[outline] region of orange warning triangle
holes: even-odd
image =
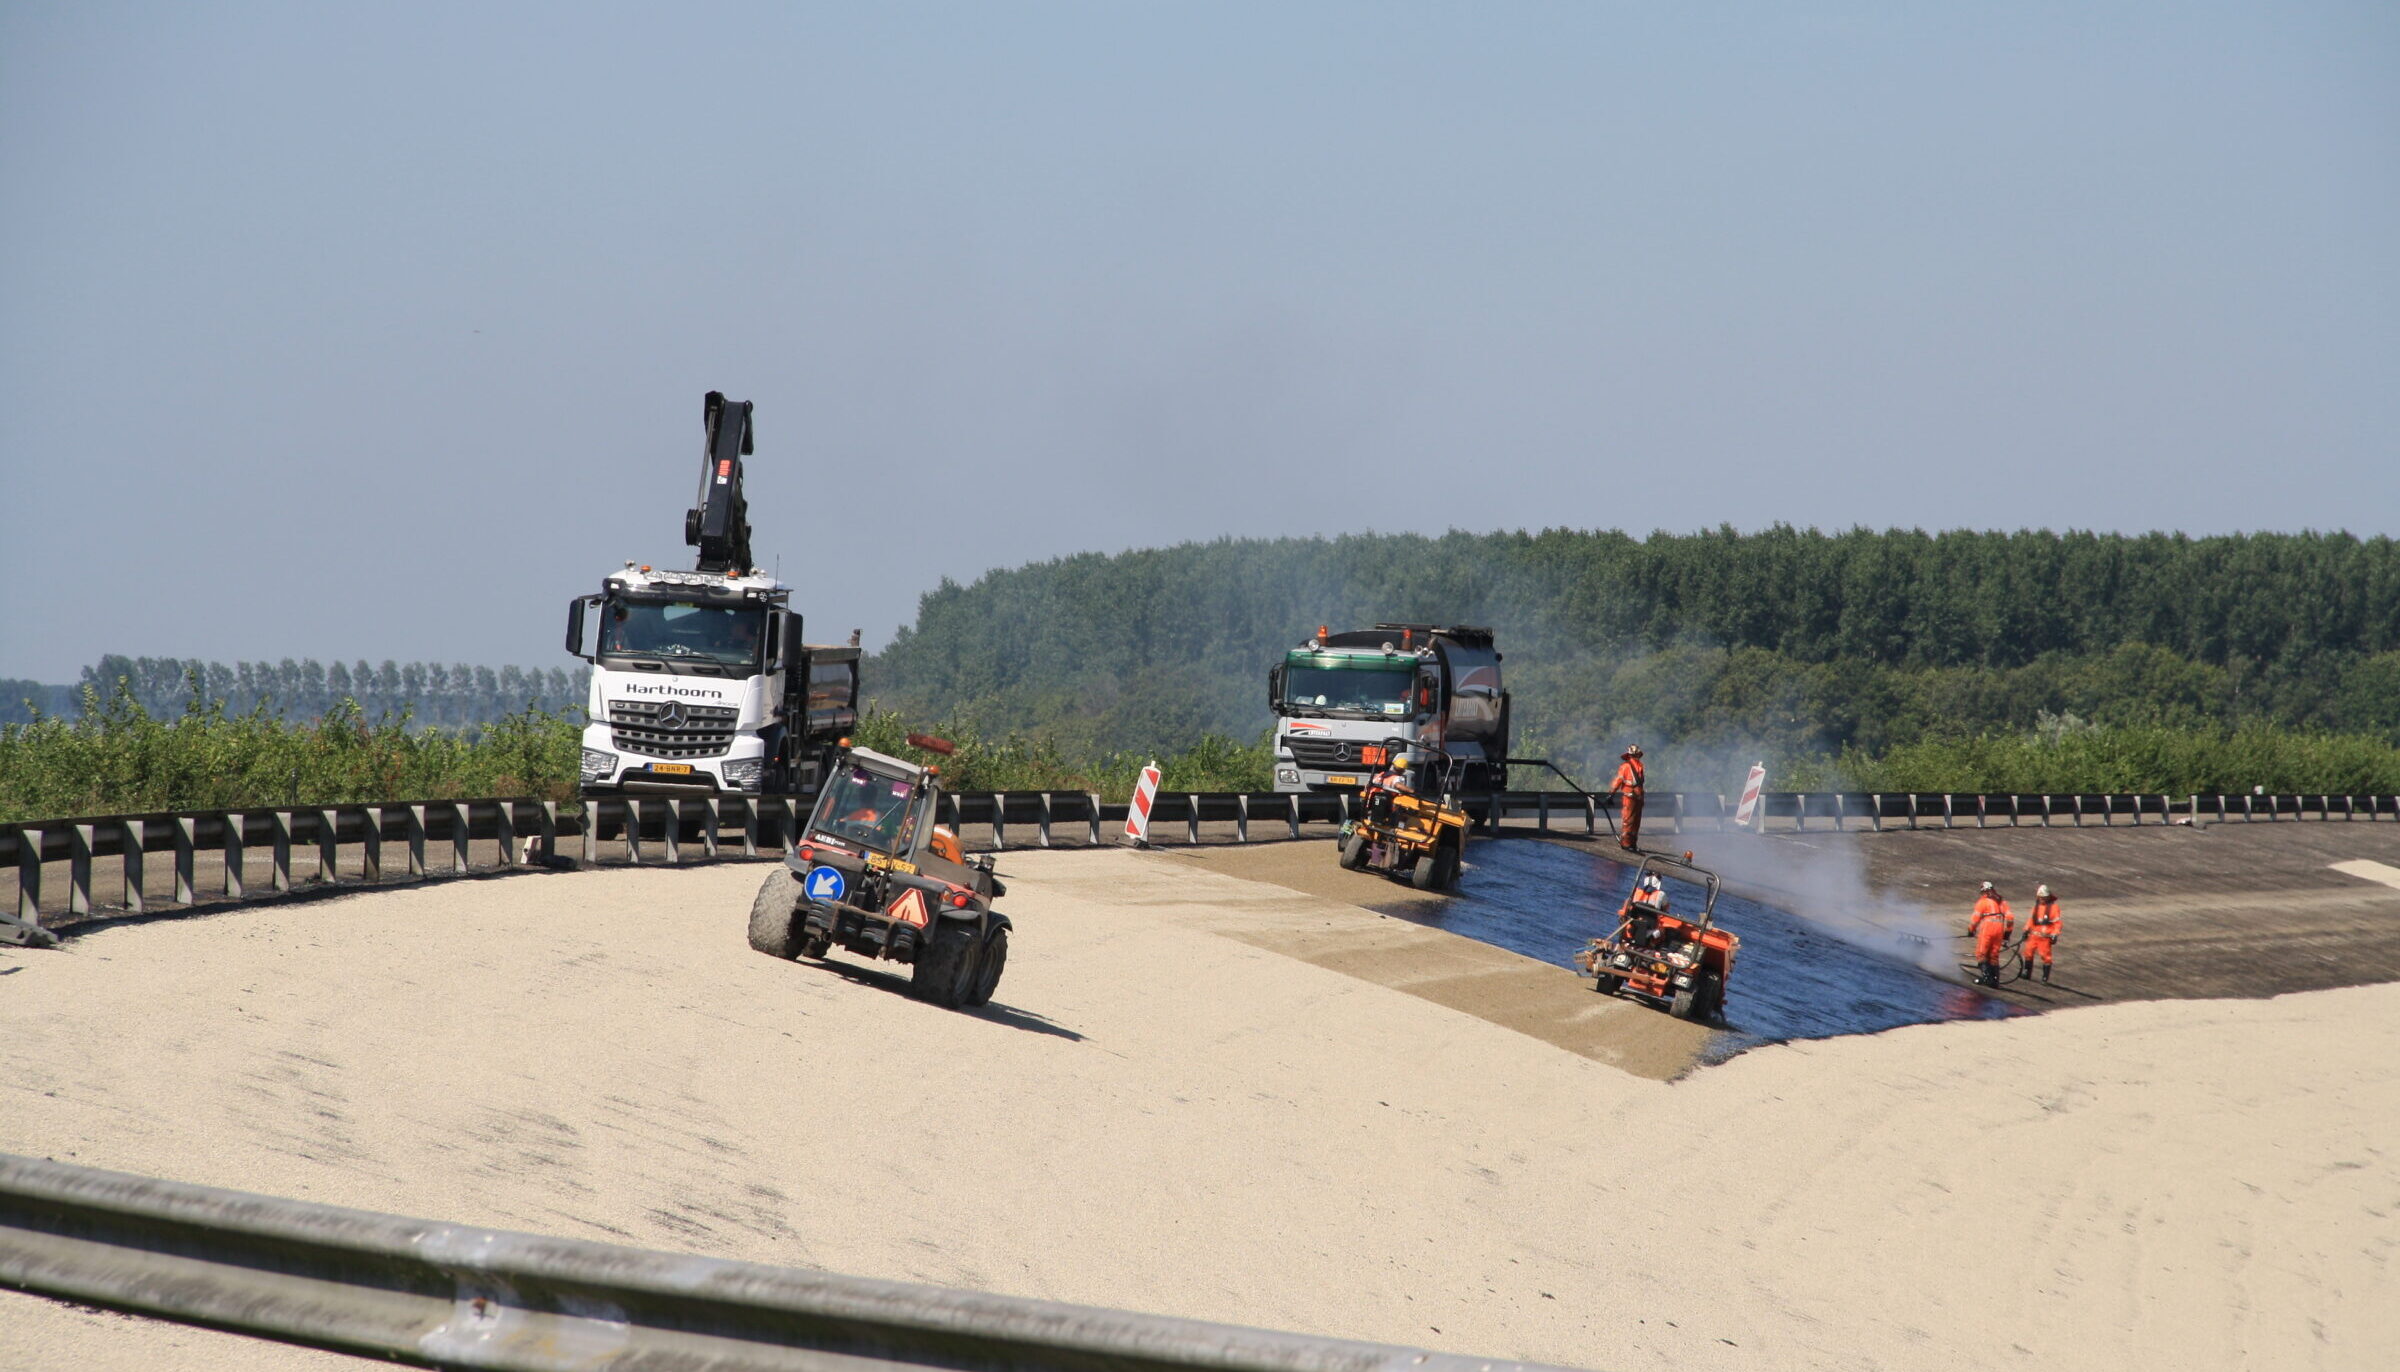
[[[925,927],[930,920],[922,891],[909,887],[887,907],[886,913],[889,918],[920,928]]]

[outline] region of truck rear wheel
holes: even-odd
[[[754,900],[748,927],[748,942],[753,949],[777,958],[790,959],[795,953],[794,923],[801,892],[789,869],[779,866],[768,873]]]

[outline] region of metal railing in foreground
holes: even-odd
[[[693,1256],[391,1216],[0,1154],[0,1286],[278,1339],[442,1368],[722,1371],[916,1366],[971,1369],[1215,1369],[1219,1372],[1500,1372],[1532,1365]]]

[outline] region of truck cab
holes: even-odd
[[[1509,706],[1489,628],[1393,623],[1338,634],[1323,626],[1270,670],[1269,704],[1276,717],[1274,789],[1279,793],[1356,790],[1397,757],[1407,757],[1426,775],[1440,775],[1458,792],[1478,794],[1506,788]]]
[[[788,792],[810,788],[832,741],[855,724],[858,648],[805,643],[801,616],[788,610],[790,587],[757,573],[660,571],[630,563],[604,580],[601,592],[570,602],[567,649],[592,664],[579,774],[583,793],[755,794]]]

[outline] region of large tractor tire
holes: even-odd
[[[970,1006],[982,1006],[990,1001],[1002,976],[1008,955],[1009,931],[1005,928],[994,928],[987,937],[977,960],[972,989],[963,1004]]]
[[[748,941],[752,948],[773,957],[788,959],[794,956],[796,949],[794,923],[801,896],[801,885],[794,880],[788,868],[779,866],[769,872],[754,899],[748,927]]]
[[[910,992],[918,999],[947,1008],[963,1007],[974,986],[977,940],[975,933],[957,922],[944,922],[931,939],[920,946],[916,954]]]
[[[1364,868],[1367,858],[1368,843],[1364,835],[1355,833],[1342,841],[1339,853],[1340,867],[1354,871]]]

